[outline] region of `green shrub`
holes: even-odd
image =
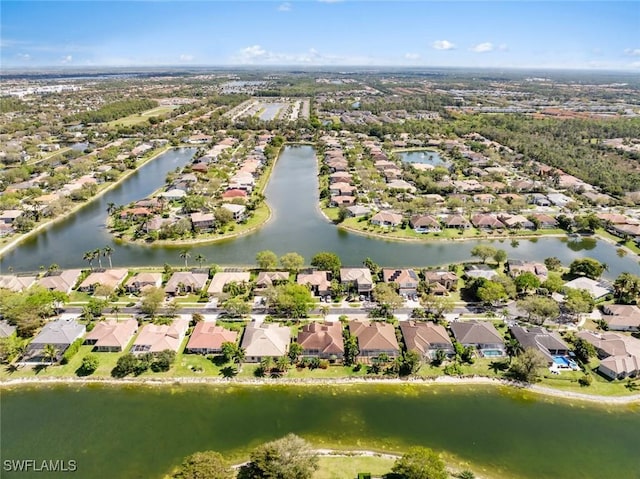
[[[67,364],[71,359],[79,350],[83,342],[83,338],[78,338],[70,345],[64,353],[60,364]]]

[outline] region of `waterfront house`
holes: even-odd
[[[383,281],[386,283],[393,283],[397,285],[399,294],[404,295],[412,295],[417,293],[417,289],[419,282],[418,274],[412,269],[400,269],[384,268],[382,272],[383,276]]]
[[[85,336],[84,344],[94,346],[93,350],[101,352],[120,352],[124,351],[127,345],[138,329],[138,322],[132,318],[119,321],[115,319],[106,320],[97,322],[92,330]]]
[[[125,286],[128,292],[137,294],[150,287],[160,287],[162,283],[162,273],[158,272],[141,272],[136,274],[128,280]]]
[[[104,286],[111,290],[113,290],[121,284],[128,275],[128,270],[121,268],[119,269],[107,269],[103,271],[97,271],[91,272],[87,278],[79,285],[78,290],[84,292],[93,292],[97,286]]]
[[[548,268],[542,263],[522,260],[512,259],[507,261],[507,270],[510,276],[514,278],[526,272],[534,274],[542,282],[546,281],[548,274]]]
[[[506,226],[495,216],[490,214],[476,214],[471,218],[471,222],[476,228],[481,229],[501,229]]]
[[[347,287],[347,289],[353,289],[360,295],[364,295],[369,296],[373,290],[374,284],[369,268],[340,268],[340,276],[341,284]]]
[[[637,377],[640,373],[640,340],[633,337],[617,333],[608,332],[599,334],[589,331],[579,331],[576,336],[583,339],[593,345],[597,352],[598,356],[601,360],[598,371],[611,379],[623,379],[629,377]]]
[[[549,365],[554,365],[554,357],[568,358],[570,350],[567,344],[565,343],[557,332],[551,332],[542,327],[532,327],[526,328],[518,325],[510,326],[510,331],[514,338],[519,342],[523,349],[533,348],[539,351],[546,358]]]
[[[289,278],[289,272],[285,271],[260,271],[256,279],[256,289],[264,289],[275,285],[284,283],[288,282]]]
[[[467,229],[472,227],[471,223],[467,219],[460,215],[454,214],[455,215],[450,215],[444,218],[443,223],[446,228]]]
[[[344,207],[353,206],[357,199],[353,196],[347,196],[337,195],[330,198],[329,206],[332,207],[340,207],[340,206]]]
[[[10,290],[15,292],[19,292],[29,288],[35,283],[37,277],[30,275],[26,276],[8,275],[0,275],[0,289],[5,289]]]
[[[168,281],[165,287],[165,293],[172,295],[188,294],[199,293],[204,287],[208,279],[208,274],[204,273],[194,273],[190,271],[185,272],[175,272]]]
[[[302,357],[314,357],[336,361],[342,361],[344,354],[344,349],[342,329],[342,324],[339,322],[312,322],[303,326],[297,337],[297,343],[303,348]]]
[[[250,272],[218,272],[213,277],[207,291],[208,295],[219,295],[223,293],[225,286],[231,283],[248,283],[250,280]]]
[[[135,354],[150,352],[151,353],[157,353],[166,350],[170,350],[177,353],[184,339],[189,326],[189,319],[178,318],[173,320],[169,325],[146,324],[141,330],[132,347],[131,352]]]
[[[194,230],[200,231],[209,230],[215,227],[216,222],[215,215],[211,213],[194,212],[190,214],[190,217]]]
[[[484,264],[469,264],[465,266],[465,275],[469,278],[483,278],[489,280],[494,278],[499,275],[495,270],[488,265]]]
[[[371,213],[371,209],[368,207],[360,205],[355,205],[346,208],[350,217],[360,217],[365,216]]]
[[[458,279],[457,275],[450,271],[445,271],[441,270],[433,271],[425,270],[424,273],[426,283],[430,286],[436,284],[440,285],[444,288],[445,292],[454,291],[457,289]]]
[[[186,348],[186,352],[197,354],[218,354],[222,353],[222,346],[225,342],[236,343],[238,335],[237,331],[231,331],[222,327],[218,326],[213,322],[200,321],[196,325],[192,333]]]
[[[556,219],[548,215],[540,213],[535,213],[531,216],[538,222],[540,229],[551,229],[557,227],[557,223]]]
[[[501,357],[505,356],[505,345],[501,335],[495,328],[491,322],[472,320],[470,321],[457,321],[450,324],[451,331],[458,342],[466,347],[475,347],[481,355],[485,357]]]
[[[234,221],[238,222],[243,220],[245,216],[246,208],[244,205],[242,205],[231,203],[225,203],[220,206],[228,211],[232,213]]]
[[[452,342],[445,328],[432,322],[406,321],[400,321],[400,327],[406,348],[418,352],[423,359],[430,360],[435,358],[438,350],[442,350],[449,358],[455,354]]]
[[[400,353],[399,347],[395,333],[395,329],[392,324],[380,321],[358,320],[349,321],[349,333],[357,338],[359,352],[358,359],[363,362],[369,362],[371,358],[376,358],[382,354],[386,354],[391,358],[397,357]]]
[[[37,281],[37,284],[51,291],[56,291],[68,294],[70,293],[76,284],[81,274],[81,269],[68,269],[66,270],[49,272],[43,277]]]
[[[290,328],[274,323],[265,323],[257,324],[254,320],[246,326],[242,341],[241,346],[245,351],[245,360],[248,362],[259,362],[266,357],[276,358],[286,355],[289,347],[291,331]]]
[[[0,222],[3,223],[7,224],[11,224],[21,216],[22,216],[23,212],[22,210],[6,210],[0,213]]]
[[[429,215],[413,215],[410,219],[409,224],[416,232],[420,233],[437,232],[441,230],[440,221],[435,216]]]
[[[315,296],[326,296],[330,294],[331,283],[329,279],[331,273],[328,271],[314,271],[310,273],[299,273],[297,277],[297,284],[307,285]]]
[[[383,227],[392,227],[399,226],[402,222],[402,215],[394,213],[387,211],[382,211],[377,213],[369,219],[371,224]]]
[[[56,350],[57,355],[55,360],[49,360],[49,364],[59,361],[63,354],[74,341],[82,337],[86,331],[85,325],[78,323],[74,318],[67,318],[63,319],[58,319],[47,323],[28,345],[23,361],[26,362],[43,362],[45,358],[44,352],[47,345],[53,346]]]
[[[248,197],[247,192],[244,190],[236,188],[231,188],[226,191],[222,194],[222,198],[225,200],[239,199],[244,200]]]
[[[579,289],[587,290],[592,296],[596,300],[604,297],[608,294],[612,292],[612,288],[602,282],[585,277],[579,277],[564,284],[564,288]]]
[[[534,223],[521,215],[501,214],[498,217],[501,222],[508,228],[513,229],[529,229],[531,230],[535,228]]]

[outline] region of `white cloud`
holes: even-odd
[[[632,49],[630,48],[628,48],[624,50],[625,54],[632,56],[640,56],[640,48]]]
[[[18,53],[17,56],[21,61],[25,61],[26,62],[31,60],[31,55],[26,53]]]
[[[181,54],[179,58],[181,62],[190,62],[194,60],[194,56],[189,54]]]
[[[406,53],[404,56],[405,59],[410,60],[419,60],[420,58],[420,54],[414,53]]]
[[[230,58],[231,64],[258,65],[367,65],[376,65],[389,63],[368,57],[344,56],[338,55],[324,54],[313,48],[301,53],[289,53],[269,51],[260,45],[252,45],[238,51],[235,55]]]
[[[447,40],[438,40],[433,42],[431,46],[435,49],[438,50],[448,50],[455,49],[455,44]]]
[[[73,57],[70,55],[66,55],[61,59],[61,63],[63,64],[67,64],[72,62],[73,61]]]
[[[490,42],[486,42],[475,45],[469,50],[479,53],[489,52],[494,50],[494,45]]]
[[[280,4],[278,8],[278,11],[284,12],[288,12],[291,11],[292,7],[291,3],[287,2]]]

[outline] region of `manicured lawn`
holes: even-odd
[[[595,231],[597,235],[610,240],[618,244],[618,246],[625,246],[635,253],[640,255],[640,247],[638,247],[634,241],[630,240],[625,242],[620,238],[606,231],[605,229],[600,228]]]
[[[360,472],[368,472],[374,477],[380,477],[390,471],[394,463],[393,459],[378,457],[360,457],[356,456],[336,457],[327,456],[319,458],[319,469],[313,474],[313,479],[355,479]]]
[[[163,115],[170,112],[177,107],[171,106],[159,106],[157,107],[138,114],[133,114],[126,117],[108,122],[107,125],[111,127],[118,126],[130,126],[138,124],[147,121],[151,117]]]

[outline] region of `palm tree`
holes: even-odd
[[[102,253],[100,249],[98,247],[97,249],[93,251],[94,257],[95,258],[97,258],[99,263],[99,268],[102,269],[101,258]]]
[[[522,352],[524,351],[520,342],[515,339],[516,338],[510,338],[506,343],[506,350],[509,357],[510,361],[516,356]]]
[[[51,273],[58,271],[60,268],[59,264],[53,263],[49,266],[48,271]]]
[[[116,207],[115,203],[113,202],[109,202],[107,206],[107,211],[108,215],[112,214],[115,211]]]
[[[112,309],[111,307],[111,311],[116,317],[116,321],[120,320],[119,319],[118,314],[119,313],[121,308],[117,305],[113,305]]]
[[[322,315],[323,319],[325,319],[328,314],[330,310],[330,309],[327,305],[323,305],[319,307],[320,314]]]
[[[185,263],[185,269],[188,268],[188,258],[192,257],[191,256],[188,250],[185,249],[180,251],[179,256],[180,258],[184,259]]]
[[[109,259],[109,267],[112,268],[112,255],[114,251],[110,246],[105,246],[102,250],[102,254]]]
[[[49,363],[53,363],[57,362],[58,350],[53,344],[47,344],[44,346],[43,353],[43,359],[47,359]]]
[[[198,263],[200,268],[202,267],[203,263],[204,263],[208,260],[201,254],[197,254],[195,257],[195,261]]]
[[[88,262],[91,270],[93,270],[92,263],[95,258],[95,252],[93,251],[86,251],[83,255],[83,260],[89,261]]]

